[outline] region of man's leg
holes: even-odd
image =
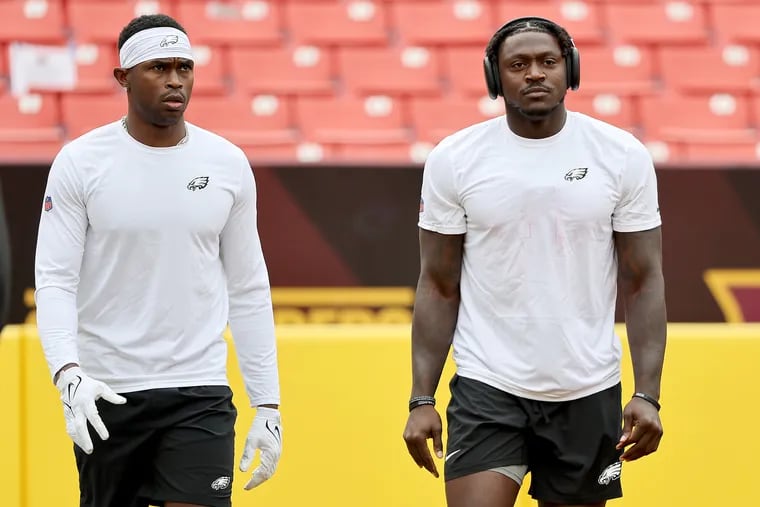
[[[101,417],[109,431],[110,439],[103,441],[90,429],[94,448],[92,454],[87,454],[75,445],[74,449],[79,476],[80,490],[80,507],[148,507],[148,503],[138,497],[137,493],[147,478],[146,472],[150,469],[153,432],[152,428],[144,422],[144,414],[148,405],[143,392],[124,394],[128,401],[123,405],[114,405],[101,400],[96,402]]]
[[[160,440],[157,444],[156,455],[153,465],[153,479],[151,484],[142,491],[143,496],[166,507],[230,507],[234,465],[234,428],[237,412],[232,402],[232,393],[228,386],[199,386],[162,390],[163,414],[160,426],[164,429]]]
[[[605,507],[606,501],[598,503],[590,504],[572,504],[574,505],[542,502],[539,502],[539,507]]]
[[[513,396],[480,382],[455,375],[450,384],[451,401],[447,409],[448,435],[444,471],[446,482],[447,507],[513,507],[527,468],[526,447],[524,433],[528,420],[527,415]]]
[[[615,448],[622,431],[622,411],[620,384],[580,399],[564,402],[548,402],[526,401],[526,410],[532,411],[532,433],[527,438],[529,465],[532,473],[530,494],[539,501],[539,507],[603,507],[607,500],[622,496],[620,477],[623,465],[619,460],[621,452]]]
[[[521,486],[513,479],[495,471],[483,471],[455,479],[446,482],[446,498],[448,507],[513,507]]]

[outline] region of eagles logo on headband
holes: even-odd
[[[127,69],[144,62],[155,59],[166,58],[182,58],[194,61],[192,50],[188,36],[183,32],[175,28],[169,27],[158,27],[140,31],[131,36],[123,45],[119,53],[120,66]]]

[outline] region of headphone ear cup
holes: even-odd
[[[501,94],[500,85],[498,77],[498,72],[492,64],[488,56],[485,56],[483,61],[484,69],[484,75],[489,96],[491,99],[495,99]]]
[[[568,88],[572,90],[578,90],[580,83],[580,57],[579,52],[576,47],[572,47],[566,58],[566,71]]]

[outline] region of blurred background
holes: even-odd
[[[77,505],[76,474],[56,392],[49,380],[34,326],[33,259],[40,210],[49,164],[62,145],[90,129],[122,117],[127,100],[111,74],[119,59],[115,39],[133,16],[162,12],[175,17],[188,31],[196,53],[195,86],[186,119],[221,134],[246,150],[259,186],[259,228],[270,272],[280,348],[286,449],[277,476],[253,493],[235,489],[235,505],[412,507],[443,505],[443,483],[416,469],[401,440],[409,387],[409,326],[419,265],[416,222],[423,162],[433,145],[459,128],[505,113],[502,103],[487,98],[482,69],[483,49],[495,30],[509,19],[529,15],[548,17],[568,29],[581,54],[581,90],[567,93],[567,106],[631,131],[648,146],[656,163],[663,220],[665,278],[671,341],[663,384],[663,418],[666,433],[661,453],[626,466],[623,476],[626,499],[610,503],[627,507],[760,505],[751,488],[759,446],[753,436],[760,385],[756,379],[760,345],[760,0],[229,0],[0,0],[0,171],[13,254],[11,321],[0,342],[0,363],[9,396],[0,433],[0,503],[10,506]],[[231,382],[236,386],[242,439],[251,418],[231,353]],[[446,403],[449,365],[438,393],[440,408]],[[624,388],[632,390],[627,357]],[[520,505],[532,505],[524,493]]]

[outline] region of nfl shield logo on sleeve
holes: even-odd
[[[53,207],[52,198],[51,196],[46,196],[44,202],[44,210],[47,212],[51,211]]]

